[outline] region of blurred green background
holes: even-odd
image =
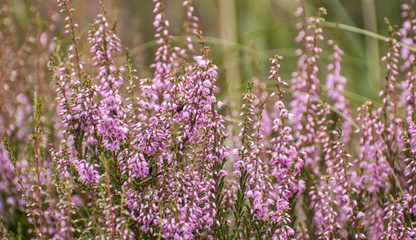
[[[282,64],[281,75],[285,81],[289,82],[291,72],[295,71],[297,59],[293,52],[300,46],[293,40],[296,35],[295,25],[299,20],[292,15],[299,4],[292,0],[194,0],[196,14],[200,19],[200,26],[207,44],[211,48],[213,61],[219,66],[219,76],[218,85],[224,90],[228,88],[230,96],[237,104],[249,80],[254,76],[260,77],[272,90],[275,83],[266,81],[269,67],[268,59],[277,53],[285,58]],[[356,107],[367,99],[375,99],[384,79],[384,67],[379,60],[387,50],[387,44],[375,39],[353,32],[326,26],[324,30],[325,37],[340,41],[339,45],[345,52],[342,72],[348,79],[346,95]],[[131,51],[134,64],[141,76],[151,76],[151,70],[147,67],[152,63],[154,51],[157,47],[153,39],[154,30],[152,24],[154,18],[152,0],[106,0],[105,4],[108,17],[118,22],[118,33],[124,46]],[[316,16],[319,7],[324,6],[329,14],[325,17],[327,22],[340,23],[367,30],[388,36],[388,28],[384,21],[386,16],[392,24],[401,25],[400,6],[404,1],[380,0],[306,0],[307,16]],[[15,51],[19,50],[29,35],[39,40],[41,32],[47,32],[49,39],[62,38],[63,14],[57,14],[57,3],[53,0],[1,0],[0,6],[8,5],[13,16],[16,38],[14,45]],[[81,39],[80,43],[84,57],[89,57],[87,39],[89,25],[99,11],[99,1],[74,0],[69,3],[75,10],[73,20],[81,26],[76,33]],[[170,30],[173,35],[181,35],[186,12],[180,0],[165,0],[167,17],[171,24]],[[327,57],[331,52],[324,48],[322,60],[322,68],[328,63]],[[39,13],[35,18],[36,31],[30,31],[35,12]],[[225,97],[226,92],[222,91],[219,95],[220,99]],[[65,41],[70,42],[69,36],[64,36]],[[46,82],[52,81],[45,74]],[[50,28],[52,22],[56,27]]]

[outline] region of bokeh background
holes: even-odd
[[[267,82],[268,59],[277,53],[286,58],[282,63],[281,73],[284,80],[289,80],[291,72],[296,68],[296,57],[293,52],[300,46],[293,40],[296,35],[295,25],[298,20],[293,15],[298,3],[291,0],[194,0],[196,14],[200,19],[200,25],[207,44],[212,50],[212,58],[219,67],[219,85],[224,91],[218,94],[221,99],[228,93],[232,100],[238,103],[242,93],[246,88],[247,81],[256,76],[265,81],[269,88],[274,88],[273,82]],[[13,37],[11,53],[13,57],[12,62],[2,60],[2,86],[10,81],[10,73],[22,66],[29,73],[37,72],[37,78],[23,74],[11,85],[36,82],[39,91],[50,92],[50,80],[46,65],[49,58],[44,56],[47,49],[54,48],[46,43],[53,43],[54,39],[60,39],[69,42],[70,38],[66,35],[62,39],[63,15],[57,13],[56,0],[1,0],[2,15],[8,15],[7,21],[3,21],[0,29],[3,36],[9,34]],[[346,54],[343,61],[343,73],[348,79],[346,95],[357,106],[367,99],[374,100],[382,84],[384,70],[378,59],[387,51],[387,44],[372,37],[330,26],[324,28],[325,34],[330,38],[337,40]],[[119,35],[124,46],[129,49],[133,57],[133,62],[140,76],[150,76],[151,70],[148,66],[152,63],[156,45],[153,39],[154,30],[152,24],[154,18],[152,0],[105,0],[107,15],[111,20],[117,21]],[[400,6],[404,1],[378,0],[306,0],[307,16],[316,16],[319,7],[324,6],[327,10],[326,22],[340,23],[388,36],[388,28],[384,21],[387,17],[392,24],[400,25]],[[71,5],[74,9],[74,20],[80,26],[76,33],[80,40],[83,54],[88,56],[88,47],[87,40],[89,25],[99,11],[99,1],[72,0]],[[170,29],[172,34],[180,37],[185,17],[185,11],[180,0],[166,0],[167,17],[171,24]],[[0,54],[5,55],[7,51],[3,47]],[[323,56],[329,55],[324,50]],[[5,94],[2,88],[1,95]]]

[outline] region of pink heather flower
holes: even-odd
[[[132,156],[127,160],[127,164],[129,171],[129,180],[131,181],[135,179],[136,178],[142,178],[149,175],[149,167],[142,153],[136,153],[136,154]]]
[[[268,110],[268,104],[269,94],[266,89],[266,84],[263,82],[257,77],[253,77],[251,81],[252,81],[253,85],[253,89],[252,91],[257,97],[254,103],[256,111],[261,112],[262,116],[261,117],[261,134],[264,136],[268,136],[271,134],[272,130],[271,128],[272,124],[272,117],[267,110]],[[269,147],[267,141],[264,142],[265,146],[265,147]]]
[[[207,67],[209,62],[203,58],[205,57],[203,56],[195,56],[194,59],[199,67],[201,68],[205,68]]]
[[[387,226],[379,239],[412,239],[407,234],[405,222],[403,203],[402,199],[391,199],[385,203],[384,216],[383,220],[387,221]]]
[[[84,159],[80,160],[74,160],[73,162],[75,166],[76,171],[78,172],[79,176],[78,180],[82,183],[85,184],[98,184],[99,180],[100,177],[98,172],[95,168],[94,166],[89,163]]]
[[[166,89],[168,82],[167,78],[170,74],[171,66],[178,67],[179,65],[177,61],[179,59],[178,55],[184,54],[181,49],[175,48],[173,53],[171,54],[172,50],[172,46],[167,42],[174,39],[169,33],[168,28],[170,23],[165,19],[165,15],[163,11],[164,5],[162,0],[154,0],[155,7],[153,12],[156,14],[154,24],[157,33],[153,36],[157,39],[156,43],[161,46],[157,50],[155,54],[155,61],[150,67],[155,69],[154,74],[152,81],[156,91],[157,91],[157,97],[160,98],[162,93]]]
[[[187,13],[186,12],[187,19],[185,23],[186,25],[185,27],[187,32],[184,36],[184,40],[183,41],[185,45],[186,43],[186,49],[188,53],[189,54],[185,54],[185,58],[191,56],[195,52],[191,37],[191,34],[198,34],[199,28],[198,24],[199,20],[199,18],[194,15],[194,11],[195,11],[194,7],[192,5],[192,0],[186,0],[184,1],[183,2],[183,6],[187,8],[186,9]]]
[[[255,102],[257,102],[257,98],[251,91],[252,87],[250,83],[249,87],[249,91],[243,95],[244,105],[243,103],[241,115],[244,119],[240,125],[242,126],[239,136],[242,144],[238,151],[236,162],[234,164],[236,180],[236,184],[238,187],[238,191],[245,195],[250,207],[248,213],[251,217],[260,221],[264,221],[270,217],[269,207],[274,203],[274,199],[272,199],[273,188],[271,184],[270,179],[265,172],[264,164],[262,160],[261,149],[264,148],[263,143],[263,137],[261,134],[261,112],[264,108],[260,107],[257,111],[255,108]],[[236,214],[240,214],[241,203],[235,203]],[[239,236],[241,230],[237,230],[237,236]],[[255,231],[254,226],[253,229],[249,229],[249,231]],[[245,188],[245,192],[241,192],[243,188]],[[240,198],[241,196],[236,196]]]
[[[389,44],[390,49],[386,56],[382,57],[381,60],[382,62],[386,61],[386,67],[387,71],[386,76],[386,85],[384,91],[381,91],[379,95],[382,96],[383,110],[384,111],[392,110],[390,111],[395,115],[397,115],[397,99],[395,99],[396,91],[396,79],[399,73],[398,67],[397,65],[399,61],[398,59],[400,56],[399,52],[400,50],[400,46],[397,41],[394,37],[394,33],[391,33],[392,36],[385,41]],[[392,116],[388,116],[389,118]]]
[[[156,153],[161,153],[165,152],[166,148],[166,143],[168,135],[168,131],[165,127],[164,122],[159,121],[159,119],[155,117],[150,117],[150,123],[146,124],[141,122],[137,123],[134,129],[136,136],[134,141],[132,147],[136,149],[140,152],[150,156]]]
[[[401,6],[402,11],[401,15],[404,20],[401,27],[398,31],[399,31],[402,43],[408,46],[416,47],[416,23],[414,7],[415,4],[413,0],[411,0]],[[400,49],[400,56],[404,61],[400,69],[400,70],[404,71],[411,68],[412,65],[415,60],[415,53],[408,48],[404,47]]]
[[[4,142],[0,142],[0,170],[1,174],[0,179],[0,215],[5,216],[12,214],[16,209],[12,206],[19,205],[19,201],[20,195],[18,191],[17,184],[17,178],[14,173],[14,167],[11,160],[9,158],[8,154],[3,143]],[[6,217],[2,221],[7,221]]]
[[[343,143],[342,126],[339,122],[338,127],[338,133],[336,137],[338,137],[338,142],[337,140],[329,153],[329,158],[333,159],[333,166],[327,169],[328,174],[333,177],[333,181],[329,183],[333,189],[334,195],[334,200],[333,198],[334,205],[341,209],[339,217],[337,218],[337,222],[342,226],[353,226],[352,230],[353,234],[357,236],[358,239],[364,239],[365,237],[363,222],[363,215],[365,216],[361,208],[358,212],[353,210],[358,208],[358,204],[356,198],[356,193],[359,191],[354,184],[354,180],[352,176],[358,175],[354,168],[354,164],[350,161],[351,157],[346,151]]]
[[[134,197],[135,201],[128,200],[128,204],[131,208],[137,210],[135,217],[136,221],[143,226],[140,228],[144,231],[152,231],[151,229],[156,226],[160,228],[164,238],[181,239],[191,239],[199,232],[195,232],[196,229],[212,226],[213,222],[212,217],[214,212],[208,201],[210,182],[202,181],[201,176],[198,172],[189,172],[186,170],[183,172],[178,172],[173,175],[170,173],[163,174],[163,189],[169,193],[169,201],[167,201],[161,191],[157,189],[149,189],[144,193],[139,193]],[[163,207],[157,206],[153,201],[154,198],[161,200],[164,199],[161,203]]]
[[[312,187],[310,194],[314,212],[314,221],[317,227],[318,239],[328,239],[326,240],[337,238],[339,232],[342,228],[337,219],[338,215],[334,199],[332,186],[331,182],[334,180],[328,176],[323,176],[319,181],[316,186]]]
[[[110,96],[102,100],[99,109],[101,117],[98,121],[97,131],[104,137],[103,144],[107,149],[113,152],[117,152],[120,148],[120,143],[124,141],[128,132],[127,124],[121,119],[123,116],[122,99],[119,95]]]
[[[292,130],[287,124],[289,113],[282,100],[282,91],[280,87],[286,84],[281,79],[278,73],[280,66],[279,62],[282,58],[276,55],[275,57],[270,59],[272,65],[270,68],[268,79],[275,79],[276,81],[277,93],[278,99],[275,104],[276,117],[273,121],[272,130],[278,134],[270,141],[271,145],[271,150],[267,152],[272,155],[268,164],[270,168],[271,175],[275,178],[276,182],[275,192],[276,210],[272,214],[272,221],[276,223],[278,227],[274,230],[273,235],[274,238],[293,236],[294,230],[286,225],[291,222],[290,215],[286,212],[290,211],[289,199],[295,196],[297,192],[303,190],[302,183],[297,181],[297,176],[300,172],[303,165],[303,160],[299,158],[299,154],[292,135]]]
[[[407,130],[408,134],[408,138],[406,141],[407,144],[409,144],[410,148],[408,149],[411,155],[407,158],[406,157],[405,161],[407,165],[404,171],[406,177],[407,177],[408,181],[407,183],[414,188],[416,182],[414,178],[414,176],[416,176],[416,142],[416,124],[413,119],[414,111],[411,106],[408,106],[408,113],[407,122],[408,126],[406,130]]]
[[[390,173],[390,169],[387,164],[387,160],[383,153],[387,149],[381,137],[383,133],[384,126],[381,121],[380,116],[380,108],[377,112],[369,110],[369,105],[363,105],[363,107],[358,110],[362,111],[361,116],[358,118],[362,120],[361,127],[362,137],[360,141],[361,145],[359,163],[359,167],[364,170],[360,180],[356,183],[358,188],[369,192],[370,193],[377,193],[381,191],[381,188],[388,190],[390,186],[389,182],[387,180]]]
[[[337,44],[335,44],[331,41],[328,43],[333,46],[334,54],[330,57],[331,61],[327,68],[332,72],[327,75],[326,80],[326,88],[327,92],[326,96],[334,102],[334,108],[345,115],[339,118],[347,117],[352,119],[352,115],[349,109],[349,102],[343,95],[344,89],[347,79],[341,75],[341,58],[344,54]],[[342,124],[343,134],[343,139],[344,143],[349,142],[351,131],[351,123],[345,119]]]
[[[116,68],[112,59],[112,52],[117,51],[119,52],[121,48],[120,41],[114,33],[109,28],[106,18],[101,13],[94,24],[94,29],[90,31],[89,40],[92,46],[90,51],[96,55],[93,58],[95,65],[100,67],[98,76],[96,78],[99,80],[101,84],[96,86],[97,90],[103,98],[98,107],[98,113],[94,116],[97,122],[97,132],[103,136],[103,145],[109,150],[116,153],[120,148],[120,143],[126,139],[126,135],[128,131],[127,125],[125,122],[124,108],[122,104],[122,99],[118,90],[123,82],[122,74],[118,73],[124,69],[118,69]]]
[[[52,148],[51,151],[52,161],[56,164],[56,168],[55,171],[57,171],[61,179],[65,179],[69,177],[70,176],[69,169],[71,165],[71,163],[69,159],[68,160],[69,156],[66,147],[66,142],[67,141],[63,140],[61,142],[63,147],[60,151],[56,151],[56,149]]]
[[[401,103],[403,103],[403,107],[406,107],[406,122],[403,136],[405,148],[404,147],[403,151],[406,155],[405,162],[404,174],[408,188],[404,190],[403,202],[403,206],[405,209],[405,215],[416,216],[416,190],[415,186],[416,182],[415,180],[416,172],[416,122],[415,118],[416,108],[416,94],[414,90],[415,85],[416,75],[414,71],[410,72],[406,76],[406,81],[403,81],[401,85],[402,90],[401,99]],[[407,230],[409,237],[415,237],[416,235],[415,227],[409,226]]]
[[[83,88],[79,87],[75,90],[77,90],[76,101],[71,106],[71,117],[67,116],[68,121],[76,121],[73,127],[74,130],[83,130],[91,134],[93,131],[96,124],[95,120],[93,118],[94,114],[97,114],[95,109],[96,105],[93,100],[93,90],[88,88]]]
[[[322,34],[322,30],[319,24],[323,19],[319,16],[316,18],[309,18],[307,28],[301,30],[304,32],[303,37],[299,39],[303,41],[305,52],[300,51],[300,56],[297,65],[297,71],[292,74],[291,87],[293,94],[293,99],[290,104],[292,108],[291,111],[293,118],[289,120],[293,125],[294,135],[297,140],[297,144],[301,151],[306,164],[312,164],[317,162],[320,158],[319,154],[320,150],[317,144],[314,144],[317,139],[325,139],[325,133],[320,129],[319,123],[315,120],[315,116],[319,114],[327,114],[327,110],[320,112],[318,104],[320,97],[319,87],[320,83],[317,75],[319,70],[315,63],[320,59],[319,53],[323,51],[318,46],[318,42],[322,42],[324,38]],[[326,121],[322,117],[322,121]]]

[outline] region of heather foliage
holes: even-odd
[[[218,83],[220,66],[216,66],[202,34],[192,1],[184,0],[184,29],[179,38],[172,34],[164,0],[153,0],[153,23],[156,48],[148,77],[139,77],[129,50],[123,48],[117,32],[118,26],[108,20],[104,1],[100,1],[100,11],[86,33],[82,33],[73,16],[77,10],[70,0],[57,0],[58,14],[53,15],[48,31],[33,25],[33,34],[39,35],[34,66],[17,61],[26,53],[13,51],[13,28],[0,34],[0,63],[5,66],[0,72],[1,79],[35,78],[27,83],[37,87],[33,97],[33,108],[26,94],[18,94],[14,103],[7,99],[21,88],[5,85],[1,93],[0,132],[4,137],[0,147],[0,238],[8,239],[416,239],[416,83],[415,58],[416,25],[414,0],[402,5],[403,24],[399,27],[386,22],[390,35],[385,38],[387,54],[379,60],[386,70],[383,88],[379,95],[381,104],[369,102],[354,110],[344,93],[348,79],[341,73],[343,53],[338,39],[328,36],[323,27],[327,12],[323,7],[313,16],[308,16],[301,0],[295,14],[298,19],[296,41],[299,45],[296,69],[285,83],[279,72],[283,58],[277,54],[271,58],[268,78],[253,77],[241,98],[242,104],[238,117],[232,113],[232,98],[220,99]],[[54,39],[47,34],[58,26],[58,16],[62,16],[64,24],[62,38]],[[6,5],[0,11],[3,22],[11,15]],[[39,83],[41,78],[49,78],[53,84],[48,88]],[[24,119],[32,115],[30,126],[26,126]],[[267,88],[263,82],[273,82],[273,89]],[[18,70],[7,73],[6,68]],[[34,44],[28,40],[23,46]],[[89,53],[81,50],[89,47]]]

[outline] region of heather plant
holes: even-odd
[[[232,98],[223,99],[219,97],[220,66],[215,65],[208,45],[201,32],[193,1],[185,0],[181,3],[185,13],[183,29],[179,37],[173,34],[167,12],[168,5],[162,0],[153,0],[153,20],[155,50],[152,62],[145,70],[136,69],[131,51],[123,48],[118,32],[118,24],[109,20],[104,1],[99,2],[99,12],[89,27],[88,33],[83,33],[74,16],[77,10],[71,0],[57,0],[57,6],[64,23],[62,36],[53,40],[33,19],[39,39],[35,65],[20,66],[15,72],[2,71],[0,77],[8,81],[18,77],[33,78],[23,70],[35,69],[37,91],[33,92],[33,107],[28,107],[30,102],[25,94],[17,95],[18,104],[14,106],[5,98],[22,89],[9,89],[8,84],[0,100],[6,104],[0,113],[0,133],[6,137],[0,146],[0,233],[2,239],[414,239],[416,235],[415,181],[416,121],[415,68],[416,26],[413,0],[402,6],[403,23],[400,28],[385,20],[390,35],[385,40],[386,55],[379,60],[385,66],[383,87],[379,94],[380,102],[366,102],[356,110],[345,95],[347,80],[342,71],[342,40],[332,36],[325,28],[326,8],[319,8],[315,16],[308,16],[304,1],[299,1],[295,14],[297,35],[294,40],[300,48],[295,51],[297,62],[295,70],[286,82],[281,76],[281,64],[287,60],[277,54],[269,60],[269,72],[267,80],[256,74],[241,97],[242,103],[238,117],[233,114]],[[1,63],[8,63],[13,52],[13,27],[1,34]],[[55,101],[48,102],[51,93],[40,87],[42,76],[53,81]],[[25,126],[21,116],[32,115],[30,127]],[[0,17],[7,19],[10,15],[7,7],[3,7]],[[150,76],[141,76],[139,71],[150,71]],[[15,69],[12,60],[7,69]],[[263,82],[273,82],[271,89]]]
[[[33,205],[30,210],[24,208],[27,202],[19,191],[22,182],[27,190],[26,197],[31,199],[46,200],[37,198],[37,193],[46,192],[50,185],[44,176],[51,174],[42,170],[51,166],[49,155],[43,153],[49,142],[54,141],[55,136],[54,132],[59,123],[53,112],[53,91],[50,82],[42,81],[51,77],[46,65],[53,51],[51,51],[53,29],[57,26],[52,14],[46,19],[40,18],[39,5],[34,6],[30,13],[31,18],[27,18],[28,26],[24,38],[19,38],[17,33],[21,30],[15,20],[12,3],[5,2],[1,4],[0,14],[1,41],[0,48],[0,62],[1,66],[0,81],[2,87],[0,91],[0,135],[9,137],[10,141],[8,147],[3,140],[0,144],[0,200],[0,214],[2,218],[2,233],[9,237],[18,236],[29,230],[29,218],[32,222],[37,214],[52,214],[44,209],[40,201],[36,201],[37,206]],[[35,116],[31,99],[34,99],[34,89],[45,99],[51,103],[43,113]],[[45,125],[40,124],[46,116],[51,118]],[[52,217],[48,219],[44,224],[50,226]],[[13,153],[13,158],[9,157],[8,151]],[[26,216],[32,209],[31,216]],[[7,229],[14,229],[8,233]]]

